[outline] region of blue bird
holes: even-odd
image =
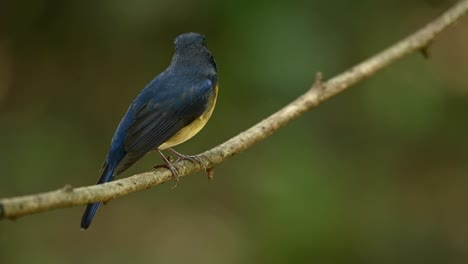
[[[195,162],[199,162],[196,156],[185,156],[171,148],[191,138],[203,128],[211,116],[215,106],[218,92],[217,66],[211,53],[206,46],[205,37],[197,33],[187,33],[179,36],[175,39],[175,53],[168,68],[156,77],[143,89],[130,106],[119,124],[111,142],[110,150],[104,162],[101,175],[97,184],[105,183],[113,180],[118,175],[126,170],[147,153],[152,150],[156,150],[165,162],[163,166],[171,170],[174,180],[178,183],[178,172],[168,159],[162,154],[161,150],[168,149],[181,159],[187,159]],[[88,229],[101,203],[102,202],[88,204],[81,221],[81,229]]]

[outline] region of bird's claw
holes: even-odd
[[[203,166],[205,169],[206,172],[206,168],[207,169],[200,157],[199,157],[195,155],[185,155],[174,150],[175,149],[169,148],[170,151],[175,154],[178,158],[176,161],[177,162],[183,160],[188,160],[194,163],[196,163]]]
[[[176,162],[183,160],[188,160],[194,163],[196,163],[200,165],[204,164],[203,163],[199,157],[195,155],[184,155],[182,156],[178,156],[178,160],[177,158]]]
[[[179,182],[179,175],[178,177],[179,172],[177,168],[176,167],[171,164],[173,163],[169,163],[167,164],[166,164],[168,169],[171,171],[173,178],[174,182],[175,180],[175,185],[171,188],[176,188],[178,186]]]
[[[179,180],[179,172],[177,168],[173,165],[171,161],[167,158],[158,150],[158,152],[163,160],[165,164],[161,164],[154,167],[155,168],[163,167],[168,169],[171,171],[173,180],[175,181],[175,185],[171,188],[174,188],[178,186]]]

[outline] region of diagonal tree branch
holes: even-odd
[[[245,131],[216,147],[203,153],[199,156],[203,161],[202,165],[192,163],[188,161],[182,161],[175,164],[179,170],[181,177],[208,167],[208,174],[211,175],[211,169],[214,165],[219,164],[230,157],[251,147],[258,142],[268,137],[279,129],[321,103],[368,77],[406,55],[416,51],[425,52],[428,46],[439,33],[458,20],[468,11],[468,0],[463,0],[456,4],[439,17],[418,31],[376,55],[368,59],[326,82],[322,82],[320,73],[317,77],[316,83],[304,94],[272,115]],[[171,171],[164,169],[134,175],[130,177],[99,185],[75,188],[68,186],[58,190],[25,196],[0,199],[0,219],[14,219],[26,215],[47,211],[53,209],[82,205],[99,201],[107,201],[164,183],[171,179]]]

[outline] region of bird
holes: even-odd
[[[147,153],[154,150],[160,155],[164,163],[162,166],[170,170],[177,186],[178,180],[178,172],[174,165],[164,155],[161,151],[167,149],[175,154],[179,160],[189,160],[193,162],[202,163],[197,156],[184,155],[171,148],[182,143],[196,135],[206,124],[210,118],[215,107],[218,94],[218,71],[216,63],[212,54],[206,45],[206,39],[202,34],[190,32],[182,34],[176,37],[174,43],[175,51],[169,66],[146,85],[134,100],[121,120],[111,141],[110,148],[101,170],[101,175],[97,184],[109,182],[130,167]],[[86,229],[90,226],[101,202],[88,204],[81,220],[81,228]]]

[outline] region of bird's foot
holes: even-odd
[[[179,152],[178,152],[171,148],[168,148],[171,152],[175,154],[178,158],[176,161],[177,162],[183,160],[188,160],[194,163],[196,163],[205,167],[202,161],[198,156],[194,155],[185,155]]]
[[[153,168],[163,167],[168,169],[171,171],[173,178],[174,182],[175,180],[175,185],[171,188],[174,188],[178,186],[179,182],[179,175],[178,177],[179,172],[178,170],[172,163],[169,159],[165,157],[163,153],[159,150],[157,150],[158,154],[160,155],[164,162],[164,164],[158,165]]]
[[[171,163],[167,163],[166,165],[165,163],[165,167],[171,171],[173,178],[174,182],[175,180],[175,185],[171,188],[175,188],[178,187],[179,181],[178,171],[176,167]]]

